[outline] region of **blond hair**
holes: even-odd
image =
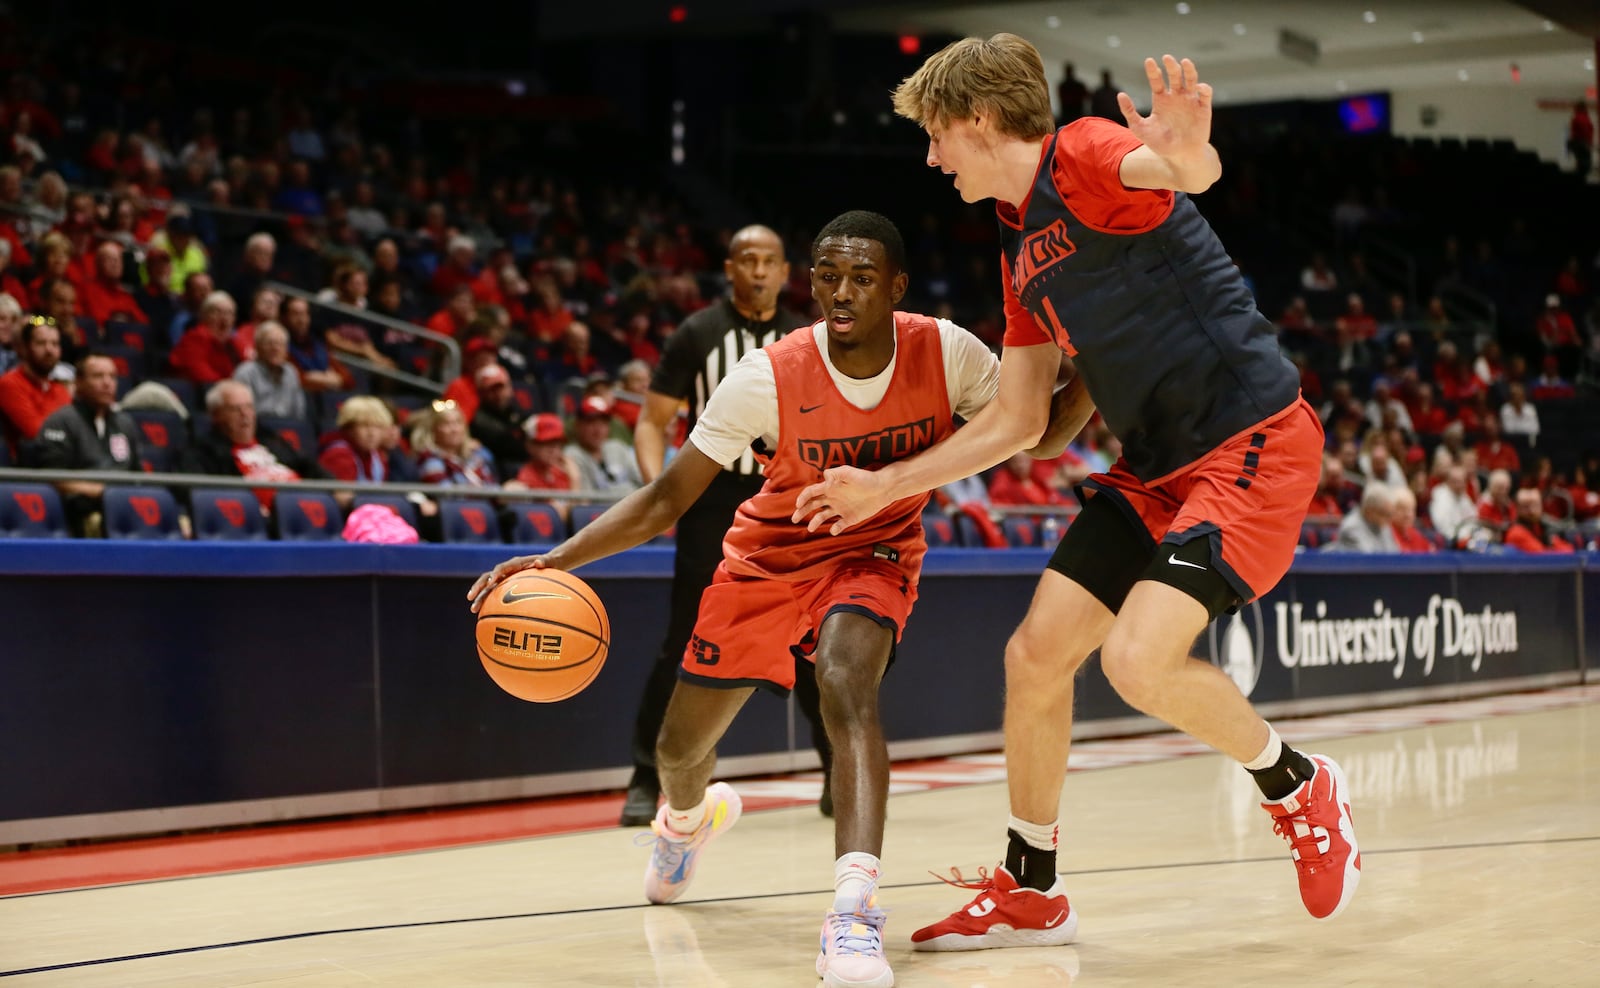
[[[351,424],[363,424],[387,427],[393,424],[393,418],[383,401],[373,396],[356,395],[347,399],[340,405],[337,416],[336,425],[340,430]]]
[[[1040,138],[1054,131],[1054,120],[1042,60],[1037,50],[1024,38],[1002,32],[988,39],[968,38],[952,43],[933,55],[893,91],[894,112],[925,128],[943,128],[952,120],[968,120],[981,112],[991,114],[1001,135],[1026,141]]]

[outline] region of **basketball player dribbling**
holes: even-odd
[[[798,491],[838,462],[868,470],[928,447],[953,431],[953,415],[970,418],[994,397],[999,374],[997,358],[975,336],[947,321],[893,310],[907,288],[902,237],[889,219],[854,210],[824,226],[812,247],[811,291],[825,318],[745,356],[714,392],[683,448],[661,475],[545,555],[511,558],[478,578],[468,595],[472,601],[514,571],[545,566],[569,570],[643,542],[669,527],[728,464],[758,440],[769,453],[763,489],[740,506],[726,538],[724,560],[706,591],[658,740],[656,762],[667,802],[657,813],[644,893],[651,903],[673,902],[685,892],[705,845],[737,823],[742,806],[735,790],[724,782],[711,783],[717,742],[757,686],[787,694],[795,680],[794,649],[814,659],[825,729],[832,740],[835,825],[834,904],[825,916],[816,971],[827,985],[887,988],[895,979],[882,949],[883,914],[876,901],[888,782],[888,756],[878,712],[877,691],[915,600],[925,544],[920,517],[929,497],[923,491],[888,504],[869,521],[836,538],[814,533],[789,519]],[[1071,387],[1053,399],[1047,387],[1040,401],[1053,422],[1034,451],[1056,454],[1093,410]]]
[[[985,469],[1032,442],[1044,427],[1042,411],[1062,350],[1069,354],[1109,427],[1124,442],[1124,458],[1082,484],[1086,504],[1049,561],[1026,616],[1006,646],[1005,745],[1011,813],[1004,865],[972,886],[979,894],[969,906],[912,935],[917,950],[954,950],[1068,943],[1077,923],[1056,869],[1057,820],[1070,740],[1074,674],[1096,647],[1108,680],[1126,702],[1237,759],[1258,784],[1275,829],[1290,845],[1303,904],[1316,919],[1333,918],[1349,903],[1360,878],[1360,863],[1343,774],[1327,756],[1303,754],[1285,745],[1219,668],[1188,656],[1193,639],[1219,614],[1270,590],[1288,569],[1306,508],[1318,482],[1322,432],[1275,337],[1218,239],[1188,198],[1219,178],[1220,162],[1209,141],[1212,93],[1188,60],[1144,63],[1153,95],[1151,115],[1141,116],[1126,93],[1118,96],[1128,127],[1089,117],[1055,131],[1041,57],[1025,39],[1004,34],[956,42],[934,55],[894,92],[895,109],[929,133],[927,164],[950,174],[964,201],[998,200],[1007,324],[997,401],[951,438],[925,453],[870,473],[841,466],[801,493],[793,519],[845,537],[889,503]]]

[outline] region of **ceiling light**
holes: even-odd
[[[1370,10],[1368,10],[1363,13],[1363,19],[1365,23],[1371,24],[1376,22],[1377,16],[1375,12]]]
[[[1180,15],[1188,15],[1191,11],[1190,3],[1182,2],[1178,2],[1176,5],[1176,12]]]
[[[1046,18],[1046,26],[1050,29],[1059,29],[1061,25],[1061,19],[1057,16],[1051,15]]]
[[[1411,34],[1411,40],[1415,43],[1419,44],[1423,42],[1424,38],[1422,32],[1418,31],[1413,31]]]
[[[1468,70],[1463,68],[1463,69],[1458,70],[1457,75],[1458,80],[1464,82],[1469,80],[1470,76]]]
[[[1233,26],[1233,31],[1236,35],[1241,36],[1245,35],[1247,31],[1246,25],[1242,23],[1235,23]]]
[[[1341,79],[1336,81],[1335,87],[1338,92],[1345,92],[1349,89],[1346,80]]]
[[[1546,31],[1555,31],[1555,24],[1550,20],[1546,19],[1542,21],[1542,28]]]
[[[1595,62],[1592,56],[1584,59],[1583,65],[1585,70],[1592,72],[1595,68]]]
[[[1122,44],[1120,37],[1116,35],[1108,36],[1107,43],[1110,48],[1119,48]]]

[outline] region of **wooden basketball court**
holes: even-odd
[[[908,934],[965,903],[972,893],[938,883],[927,871],[993,865],[1003,849],[1005,785],[996,781],[901,792],[890,799],[883,893],[892,963],[901,986],[1232,985],[1600,985],[1600,705],[1600,687],[1279,723],[1283,736],[1339,758],[1351,784],[1365,871],[1359,894],[1345,914],[1328,924],[1311,921],[1298,902],[1292,867],[1245,774],[1220,756],[1196,753],[1180,738],[1083,744],[1062,805],[1062,868],[1082,924],[1076,947],[915,955]],[[753,811],[708,853],[685,902],[664,908],[644,905],[640,885],[648,851],[616,828],[444,848],[215,874],[0,897],[0,977],[20,986],[571,986],[810,986],[820,921],[831,895],[831,823],[806,806]],[[26,862],[26,854],[0,858],[0,879]],[[997,767],[994,757],[964,762]]]

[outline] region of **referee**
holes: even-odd
[[[732,293],[685,319],[668,340],[645,399],[634,434],[636,455],[644,483],[650,483],[663,469],[669,429],[675,429],[679,403],[689,402],[691,428],[718,384],[747,352],[776,341],[802,321],[778,309],[777,300],[790,275],[781,238],[766,226],[751,225],[733,234],[724,268]],[[726,468],[678,521],[669,625],[641,695],[632,746],[634,769],[620,821],[623,826],[647,825],[656,816],[660,787],[654,762],[656,743],[688,641],[697,619],[700,600],[723,557],[722,542],[738,505],[759,491],[764,480],[752,452],[747,449],[741,458]],[[825,773],[831,765],[831,749],[823,729],[814,672],[810,662],[797,658],[796,699],[809,722]],[[831,793],[825,781],[821,810],[831,816]]]

